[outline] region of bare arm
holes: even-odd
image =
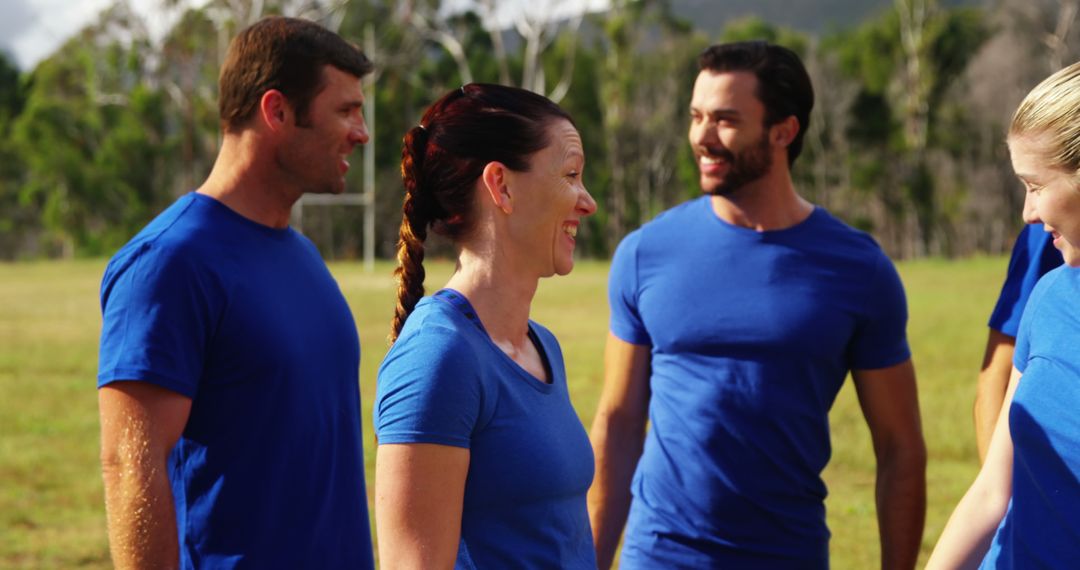
[[[433,444],[384,444],[377,447],[375,509],[380,563],[383,570],[426,568],[453,568],[459,549],[465,485],[470,460],[469,449]]]
[[[914,368],[911,361],[907,361],[884,369],[858,370],[852,373],[860,405],[870,430],[877,462],[876,500],[881,544],[881,564],[883,569],[912,569],[916,564],[924,526],[926,506],[926,449],[922,434]]]
[[[643,449],[647,422],[647,408],[650,395],[648,382],[651,354],[648,346],[630,344],[609,333],[605,351],[605,382],[591,432],[591,437],[596,463],[596,476],[588,494],[588,507],[597,556],[598,569],[607,569],[611,566],[628,513],[631,500],[630,483]]]
[[[101,457],[111,555],[115,567],[122,570],[148,568],[163,569],[179,567],[179,555],[174,503],[167,471],[167,458],[182,433],[190,414],[191,400],[179,394],[145,382],[126,381],[109,384],[99,390],[99,408],[101,424]]]
[[[1012,372],[1005,398],[991,440],[986,459],[977,477],[952,514],[928,562],[927,569],[944,569],[977,568],[988,550],[995,531],[1006,511],[1012,492],[1013,446],[1008,420],[1008,414],[1021,374],[1014,368]]]
[[[997,419],[1003,404],[1013,366],[1012,359],[1015,347],[1015,338],[990,328],[981,371],[978,377],[978,383],[974,407],[974,418],[978,450],[980,462],[984,462]]]

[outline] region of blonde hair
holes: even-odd
[[[1013,117],[1009,130],[1009,137],[1036,136],[1043,138],[1047,145],[1048,158],[1054,166],[1076,174],[1080,174],[1080,61],[1058,71],[1040,83],[1024,98]]]

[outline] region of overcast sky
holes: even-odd
[[[29,70],[59,47],[63,42],[95,19],[95,17],[114,0],[0,0],[0,49],[13,56],[20,69]],[[550,14],[564,17],[584,3],[592,9],[600,9],[608,5],[608,0],[503,0],[498,3],[498,17],[504,25],[510,21],[515,13],[523,9],[530,10],[537,14]],[[169,24],[168,18],[155,8],[161,5],[161,0],[128,0],[137,11],[147,18],[152,32],[162,33]],[[446,6],[459,8],[472,4],[471,0],[446,0]],[[188,5],[203,5],[207,0],[187,0]]]
[[[0,48],[13,56],[20,69],[28,70],[53,52],[65,41],[94,20],[100,12],[109,6],[115,0],[0,0]],[[172,19],[157,8],[163,0],[127,0],[135,10],[145,18],[151,33],[164,33]],[[185,0],[188,5],[204,4],[207,0]]]

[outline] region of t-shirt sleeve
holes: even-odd
[[[1039,231],[1031,225],[1025,225],[1017,239],[1012,252],[1006,276],[999,297],[988,322],[989,327],[1010,336],[1017,336],[1021,319],[1029,297],[1040,277],[1062,263],[1061,255],[1050,243],[1050,234]]]
[[[1039,308],[1045,294],[1058,274],[1053,274],[1038,282],[1032,290],[1027,305],[1020,320],[1017,330],[1017,334],[1013,357],[1013,364],[1020,372],[1024,372],[1031,355],[1031,335],[1033,330],[1032,323],[1038,319]]]
[[[897,364],[906,360],[911,356],[906,336],[907,314],[906,298],[901,280],[892,262],[883,254],[879,254],[862,314],[852,342],[850,357],[850,367],[855,370],[862,370],[883,368]]]
[[[638,253],[641,231],[639,230],[628,235],[617,248],[610,267],[609,280],[610,331],[617,337],[629,343],[640,345],[652,345],[651,339],[642,320],[638,307],[639,292]]]
[[[163,250],[152,243],[144,243],[128,255],[115,258],[106,271],[102,282],[101,301],[103,320],[99,352],[98,388],[117,381],[146,381],[191,398],[195,397],[205,360],[209,338],[214,325],[216,309],[211,301],[211,276],[199,268],[191,256],[177,250]]]
[[[484,398],[475,355],[466,343],[458,339],[459,333],[449,328],[431,325],[395,343],[379,369],[374,410],[374,428],[380,444],[397,443],[429,443],[469,448],[472,436],[480,419]]]

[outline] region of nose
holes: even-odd
[[[1022,214],[1022,218],[1025,223],[1030,224],[1040,223],[1041,221],[1037,209],[1037,197],[1035,192],[1029,191],[1025,193],[1025,197]]]
[[[591,215],[595,213],[597,209],[597,205],[590,193],[584,188],[584,187],[583,186],[579,195],[577,205],[577,210],[580,215],[585,216]]]
[[[369,141],[370,137],[366,123],[361,116],[358,121],[354,123],[349,132],[349,140],[352,145],[361,145],[365,144]]]
[[[712,121],[708,119],[699,119],[691,122],[688,135],[689,141],[693,146],[703,146],[715,142],[716,136],[716,124]]]

